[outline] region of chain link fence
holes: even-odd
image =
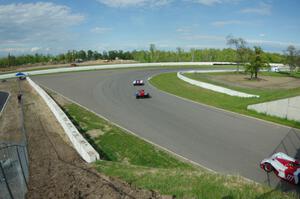
[[[20,107],[20,133],[22,134],[23,138],[20,143],[4,142],[0,143],[0,199],[24,199],[28,188],[29,168],[26,133],[24,125],[24,115],[22,95],[23,95],[21,87],[21,80],[18,81],[19,89],[18,99]],[[21,97],[19,100],[19,95]]]
[[[25,195],[27,191],[27,184],[29,175],[27,147],[26,146],[6,144],[1,144],[0,147],[0,198],[7,199],[21,199],[25,198]]]

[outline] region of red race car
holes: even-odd
[[[281,152],[277,152],[279,153],[276,153],[270,157],[265,159],[260,163],[260,167],[265,171],[269,173],[273,171],[278,177],[293,184],[299,184],[300,174],[300,162],[297,160]]]
[[[139,89],[137,93],[136,91],[135,97],[136,95],[136,99],[143,98],[150,98],[150,94],[145,92],[142,88],[140,91]]]

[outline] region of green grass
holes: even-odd
[[[245,182],[242,178],[232,176],[218,175],[198,170],[191,170],[174,168],[172,169],[159,169],[130,165],[108,162],[100,162],[96,164],[99,171],[111,176],[120,177],[124,180],[139,187],[146,189],[159,191],[161,194],[168,195],[176,195],[177,198],[188,198],[211,199],[224,199],[222,198],[238,199],[242,198],[249,199],[253,198],[254,199],[265,198],[263,199],[289,198],[293,196],[291,194],[287,195],[270,189],[263,186]]]
[[[74,104],[69,104],[71,105],[66,105],[65,109],[72,118],[75,124],[79,124],[81,132],[85,133],[86,136],[88,136],[88,130],[97,129],[104,133],[93,140],[95,144],[99,147],[104,154],[106,159],[112,161],[117,162],[121,162],[136,165],[159,168],[190,168],[190,165],[182,162],[171,156],[165,152],[157,149],[153,146],[133,135],[126,133],[121,129],[117,127],[112,125],[106,121],[93,114],[82,108]]]
[[[98,171],[107,175],[117,177],[126,181],[138,187],[157,191],[162,194],[169,195],[175,195],[179,198],[208,198],[221,199],[225,198],[236,199],[244,198],[251,199],[268,198],[272,199],[287,198],[294,198],[294,195],[288,194],[273,190],[265,186],[247,182],[240,177],[234,176],[227,176],[213,173],[178,159],[168,153],[161,150],[133,135],[126,132],[94,114],[79,106],[74,104],[66,104],[63,108],[80,131],[92,144],[106,160],[96,161],[95,166]],[[88,133],[92,130],[97,130],[101,132],[97,137],[91,138]]]
[[[235,90],[251,94],[259,95],[259,98],[242,98],[231,96],[224,94],[205,89],[195,86],[189,84],[177,78],[176,73],[166,73],[153,77],[150,81],[150,83],[159,89],[187,99],[213,106],[223,109],[251,116],[270,121],[289,126],[297,128],[300,128],[300,123],[296,121],[292,121],[280,118],[258,113],[247,109],[247,106],[251,104],[255,104],[284,98],[296,96],[300,95],[300,87],[292,89],[268,89],[246,88],[234,86],[230,86],[214,81],[209,78],[210,75],[220,75],[220,73],[208,74],[184,74],[187,76],[194,79],[203,81],[226,87]]]

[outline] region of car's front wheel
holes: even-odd
[[[267,173],[272,172],[274,168],[273,167],[270,163],[264,163],[263,168]]]

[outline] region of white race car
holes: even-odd
[[[281,152],[279,152],[274,154],[270,157],[265,159],[260,163],[260,167],[268,173],[273,171],[278,177],[293,184],[299,184],[300,176],[300,162],[297,160]]]
[[[144,85],[144,81],[142,80],[135,80],[132,82],[133,86],[143,86]]]

